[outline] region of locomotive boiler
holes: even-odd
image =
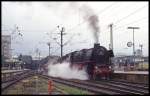
[[[77,70],[82,70],[82,69],[86,70],[87,74],[88,72],[89,79],[93,80],[98,79],[108,79],[112,76],[111,75],[113,72],[111,60],[111,57],[115,56],[114,55],[112,50],[108,50],[104,47],[99,45],[101,44],[98,43],[96,44],[94,44],[94,48],[87,49],[83,49],[79,51],[75,51],[70,53],[66,55],[61,58],[61,62],[66,61],[70,62],[70,66],[71,68],[75,67],[79,69]]]

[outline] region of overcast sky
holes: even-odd
[[[24,54],[36,55],[36,49],[39,48],[42,56],[48,55],[48,49],[47,42],[51,42],[51,54],[56,55],[60,55],[60,46],[56,42],[60,42],[60,34],[61,27],[65,27],[64,33],[67,34],[63,36],[64,42],[68,42],[64,47],[64,54],[68,53],[72,51],[79,50],[85,48],[92,48],[94,43],[93,33],[89,25],[89,21],[87,20],[88,16],[85,15],[85,11],[91,15],[95,14],[98,18],[99,36],[98,34],[100,44],[108,49],[109,49],[110,37],[110,27],[107,26],[113,22],[113,33],[114,51],[115,55],[120,54],[132,55],[132,47],[127,47],[127,42],[131,41],[132,43],[133,37],[133,30],[126,28],[129,27],[140,27],[140,29],[135,29],[135,49],[139,49],[139,44],[143,44],[143,54],[147,56],[149,47],[148,42],[148,2],[2,2],[2,34],[12,34],[12,47],[13,55],[17,55],[21,53]],[[19,32],[14,30],[17,28],[14,26],[18,26]],[[53,38],[58,38],[55,40],[51,39]],[[20,32],[22,36],[18,34]],[[57,27],[59,24],[59,28]]]

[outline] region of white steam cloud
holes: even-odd
[[[59,64],[61,63],[55,64],[49,64],[48,69],[48,75],[51,76],[55,77],[59,77],[67,79],[74,79],[87,80],[88,78],[88,76],[85,70],[86,69],[80,70],[79,70],[76,68],[70,68],[70,63],[66,62],[62,62],[64,63]]]

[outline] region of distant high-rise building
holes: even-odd
[[[11,57],[11,36],[9,35],[2,35],[2,47],[1,45],[2,49],[1,47],[2,51],[2,54],[5,58],[10,59]]]

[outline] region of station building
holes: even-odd
[[[1,45],[2,49],[2,57],[3,55],[6,59],[10,59],[11,57],[11,36],[9,35],[2,35],[2,47]]]
[[[149,63],[148,57],[135,56],[135,64],[134,61],[134,56],[122,56],[118,57],[114,57],[113,59],[113,63],[115,64],[115,69],[118,70],[116,69],[123,70],[126,68],[127,70],[127,67],[129,71],[131,68],[132,68],[136,70],[143,70],[141,69],[146,70],[148,70],[148,61]]]

